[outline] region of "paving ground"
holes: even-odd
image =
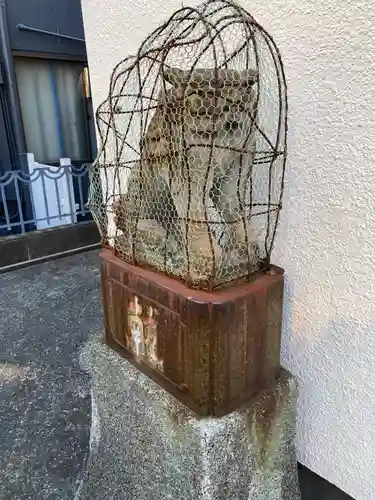
[[[0,500],[73,500],[84,469],[88,453],[90,414],[89,380],[79,361],[81,351],[88,337],[102,329],[102,309],[99,292],[99,261],[96,252],[90,252],[0,275]],[[303,467],[300,473],[302,500],[351,500],[347,496]]]
[[[88,375],[80,368],[79,359],[80,350],[90,334],[102,328],[102,312],[99,294],[99,276],[97,252],[89,252],[0,275],[0,500],[73,500],[88,452],[90,400]]]

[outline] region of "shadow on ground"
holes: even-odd
[[[0,499],[5,500],[42,500],[73,499],[84,468],[88,453],[90,413],[89,377],[81,368],[79,361],[80,350],[90,335],[102,330],[102,311],[99,292],[99,261],[96,252],[89,252],[0,275],[0,434],[1,438],[0,457]]]

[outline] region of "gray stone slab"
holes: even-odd
[[[90,456],[86,473],[76,500],[152,500],[300,500],[293,444],[295,421],[296,383],[285,371],[274,387],[261,394],[246,407],[221,418],[199,418],[132,365],[110,349],[98,338],[88,344],[86,361],[92,374],[92,420]]]
[[[80,367],[80,352],[92,332],[101,329],[103,321],[99,289],[99,261],[96,252],[90,252],[0,275],[0,500],[72,500],[80,482],[85,465],[89,447],[90,406],[89,376]]]

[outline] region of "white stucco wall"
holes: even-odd
[[[301,385],[298,418],[298,457],[301,462],[358,500],[373,500],[375,496],[375,310],[375,110],[375,3],[363,0],[285,0],[243,0],[243,4],[273,35],[283,55],[289,86],[290,122],[288,171],[283,214],[273,261],[286,269],[286,290],[282,353],[283,365],[299,378]],[[82,0],[94,102],[95,106],[106,97],[110,71],[119,59],[135,51],[142,39],[182,2],[175,0]]]

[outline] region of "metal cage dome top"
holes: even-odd
[[[287,115],[287,99],[285,75],[279,51],[272,37],[246,10],[230,0],[209,0],[196,7],[182,7],[145,39],[136,54],[121,61],[112,72],[108,97],[97,110],[97,122],[101,143],[99,153],[91,172],[90,207],[101,233],[104,244],[113,248],[122,259],[138,265],[145,265],[182,279],[190,286],[211,289],[228,282],[248,278],[256,271],[268,267],[282,203],[286,155]]]

